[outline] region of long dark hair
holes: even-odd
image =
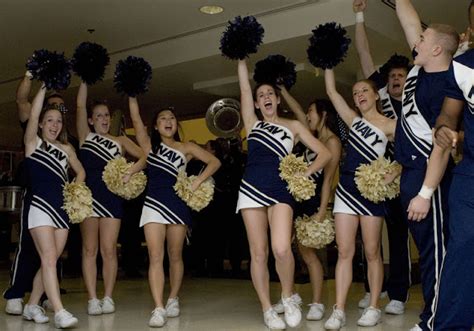
[[[53,110],[58,111],[61,115],[62,123],[62,127],[57,139],[58,140],[63,144],[67,144],[68,142],[68,138],[66,125],[66,117],[65,113],[61,112],[57,108],[54,104],[51,105],[46,105],[42,110],[39,117],[39,122],[40,124],[43,120],[45,115],[48,111]],[[42,137],[42,130],[38,125],[38,136]],[[40,148],[45,149],[47,144],[44,140]]]
[[[337,119],[337,113],[333,105],[329,100],[316,98],[313,102],[310,103],[310,106],[314,104],[317,113],[319,118],[323,118],[324,113],[326,113],[326,116],[324,125],[330,129],[333,133],[339,136],[339,131]],[[316,130],[315,137],[318,138],[320,133]]]
[[[164,111],[170,111],[175,117],[177,120],[176,114],[173,107],[167,107],[169,108],[164,108],[157,111],[155,113],[152,119],[151,123],[149,127],[150,143],[151,141],[152,152],[156,154],[159,148],[162,141],[161,136],[158,130],[155,128],[157,120],[160,114]],[[179,130],[180,126],[178,120],[177,121],[178,125],[177,126],[177,130],[173,138],[177,141],[181,141],[179,134]]]

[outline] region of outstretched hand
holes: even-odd
[[[362,12],[366,9],[367,5],[367,0],[354,0],[353,3],[353,9],[354,13],[361,12]]]

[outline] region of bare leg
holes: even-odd
[[[370,306],[378,308],[378,302],[382,287],[384,274],[383,271],[383,263],[381,255],[381,235],[383,222],[381,217],[377,217],[361,216],[361,228],[365,254],[368,266],[368,279],[370,290]]]
[[[97,298],[96,288],[97,282],[97,256],[99,241],[99,218],[93,217],[84,220],[80,225],[82,240],[82,269],[84,282],[87,290],[89,299],[93,299]]]
[[[308,269],[309,274],[312,287],[312,303],[321,303],[322,290],[324,277],[323,273],[323,268],[314,248],[310,248],[299,244],[299,249],[305,263]]]
[[[166,234],[168,255],[169,259],[170,291],[169,297],[173,298],[177,297],[182,284],[182,282],[184,271],[184,266],[182,256],[183,246],[186,235],[187,230],[186,226],[182,225],[168,225]]]
[[[355,250],[355,240],[359,223],[359,216],[337,213],[335,217],[336,240],[338,248],[338,258],[336,266],[336,304],[338,309],[345,310],[345,304],[347,299],[347,295],[352,281],[353,270],[352,269],[352,263]]]
[[[104,283],[104,296],[112,297],[113,290],[116,282],[118,264],[117,257],[117,241],[120,229],[121,219],[101,218],[99,222],[99,232],[100,248],[103,264],[102,272]]]
[[[149,223],[144,226],[145,238],[147,243],[149,259],[149,273],[148,271],[150,289],[155,303],[155,307],[159,307],[163,308],[164,274],[163,267],[164,245],[166,234],[166,224]]]
[[[267,263],[268,261],[268,236],[267,238],[268,223],[266,209],[262,208],[249,208],[241,211],[245,226],[249,243],[251,259],[251,275],[253,284],[261,304],[263,312],[271,308],[269,284],[269,275]]]

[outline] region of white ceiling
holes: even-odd
[[[106,80],[90,88],[90,98],[108,99],[113,108],[127,108],[126,98],[116,94],[111,79],[117,61],[129,55],[143,56],[153,67],[153,79],[150,91],[141,98],[142,107],[149,116],[157,107],[174,105],[181,118],[202,117],[210,103],[223,96],[239,98],[235,74],[237,64],[222,57],[218,48],[221,35],[228,21],[238,15],[254,15],[265,28],[264,44],[250,59],[251,70],[254,63],[270,54],[278,53],[286,56],[298,64],[298,81],[291,91],[304,105],[316,96],[325,97],[322,77],[309,64],[306,58],[307,41],[312,28],[321,23],[336,21],[346,27],[353,37],[354,16],[352,12],[352,0],[105,0],[2,0],[0,11],[0,146],[22,146],[14,100],[16,87],[25,70],[25,62],[34,50],[42,48],[63,51],[70,57],[78,43],[87,40],[97,42],[106,47],[111,55],[111,64],[106,73]],[[372,51],[376,62],[381,64],[394,52],[409,54],[394,10],[384,3],[392,0],[370,0],[366,19]],[[439,22],[452,24],[461,32],[467,25],[467,6],[471,0],[412,0],[424,23]],[[342,90],[347,90],[357,77],[359,71],[358,59],[352,47],[346,61],[337,68],[337,76]],[[72,109],[69,124],[73,130],[73,110],[78,82],[75,78],[65,95],[67,106]],[[221,15],[202,15],[197,8],[209,4],[217,4],[226,8]],[[96,29],[92,34],[87,29]]]

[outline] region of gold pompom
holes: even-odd
[[[314,215],[310,217],[306,215],[301,216],[303,217],[298,217],[295,222],[296,236],[299,242],[304,246],[319,249],[325,247],[333,241],[335,237],[335,232],[334,223],[332,219],[326,218],[320,221],[315,218]]]
[[[143,171],[138,172],[132,175],[127,183],[123,183],[123,178],[128,170],[132,167],[133,163],[132,162],[128,163],[124,157],[120,157],[109,161],[105,167],[102,176],[102,178],[109,190],[113,193],[125,199],[129,200],[135,198],[141,194],[144,190],[147,182],[147,178]]]
[[[287,188],[297,202],[310,199],[311,197],[315,195],[316,185],[312,179],[307,177],[302,174],[307,170],[308,166],[302,157],[297,157],[293,154],[289,154],[283,158],[280,162],[279,168],[280,172],[280,177],[288,183]]]
[[[63,194],[64,200],[62,208],[67,214],[71,223],[81,223],[85,218],[89,217],[93,214],[92,201],[92,194],[89,188],[83,183],[77,183],[73,182],[71,183],[66,183],[63,188]]]
[[[398,176],[389,184],[384,184],[385,176],[386,174],[398,171],[401,166],[396,162],[391,162],[383,157],[381,157],[368,164],[363,164],[358,167],[355,173],[355,182],[362,196],[371,201],[377,203],[394,198],[399,195],[400,189],[400,177]]]
[[[208,205],[212,199],[214,194],[214,184],[212,179],[210,178],[205,181],[194,191],[192,191],[192,185],[197,176],[192,175],[188,177],[184,171],[180,171],[177,176],[177,180],[174,186],[174,189],[179,197],[192,209],[196,211],[200,211]]]

